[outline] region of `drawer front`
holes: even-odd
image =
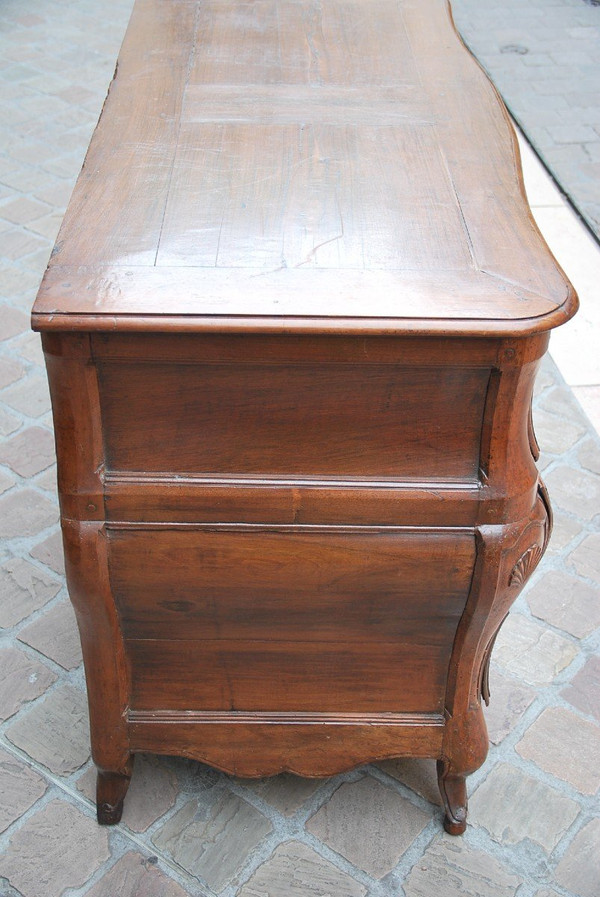
[[[112,528],[108,528],[111,582],[131,663],[133,709],[212,710],[438,712],[442,711],[449,658],[456,629],[468,595],[475,556],[474,535],[363,529],[340,531],[325,528],[160,529]]]
[[[389,364],[137,364],[107,360],[99,365],[100,400],[108,471],[254,476],[410,478],[477,480],[481,433],[489,369],[406,367]]]

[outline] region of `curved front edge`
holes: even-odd
[[[542,557],[550,536],[551,520],[545,488],[540,484],[534,506],[529,517],[515,525],[482,527],[477,530],[478,553],[470,595],[457,632],[451,659],[446,700],[446,720],[442,751],[438,764],[438,779],[446,813],[444,825],[449,834],[459,834],[465,830],[467,815],[466,777],[481,766],[487,755],[489,743],[482,707],[482,699],[489,700],[488,670],[494,640],[511,606]]]

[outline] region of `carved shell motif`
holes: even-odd
[[[543,552],[543,548],[538,544],[534,544],[522,554],[516,563],[509,577],[509,587],[516,586],[522,586],[526,581],[541,559]]]

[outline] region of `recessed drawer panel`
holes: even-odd
[[[108,470],[261,476],[380,477],[476,480],[478,471],[480,438],[489,369],[444,368],[408,368],[387,364],[300,364],[296,365],[140,364],[109,362],[100,365],[100,393]]]
[[[337,531],[333,528],[223,529],[109,529],[109,557],[111,582],[131,662],[134,709],[328,710],[439,711],[443,705],[448,663],[456,629],[467,599],[475,557],[473,534],[364,529]]]
[[[368,642],[351,646],[337,642],[328,643],[271,641],[240,642],[231,640],[175,642],[164,640],[126,640],[126,648],[133,671],[131,698],[131,710],[199,711],[206,710],[341,713],[443,713],[446,670],[439,651],[432,646],[421,646],[418,650],[404,643],[375,645]]]

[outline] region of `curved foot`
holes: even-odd
[[[120,800],[117,804],[113,805],[106,802],[97,802],[97,820],[100,825],[114,825],[120,822],[122,816],[124,800]]]
[[[96,795],[98,823],[102,825],[115,825],[121,820],[123,809],[124,799],[130,783],[131,773],[127,774],[110,772],[98,769]]]
[[[437,767],[438,771],[438,783],[445,809],[444,828],[446,832],[452,835],[459,835],[465,832],[467,821],[467,799],[466,780],[465,776],[450,774],[444,761],[438,761]]]

